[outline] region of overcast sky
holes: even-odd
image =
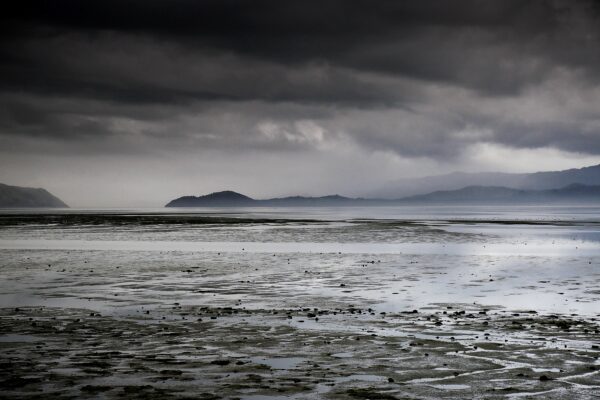
[[[600,3],[589,1],[366,1],[263,1],[193,0],[31,1],[3,2],[0,21],[0,183],[46,188],[73,206],[160,206],[176,196],[232,189],[258,198],[292,194],[327,194],[362,195],[393,180],[461,170],[522,172],[563,169],[600,163]]]

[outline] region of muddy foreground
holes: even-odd
[[[461,398],[518,398],[593,399],[600,395],[600,334],[598,321],[561,316],[486,310],[473,307],[446,306],[444,310],[413,311],[400,314],[379,314],[356,308],[326,310],[308,309],[246,310],[242,308],[174,306],[141,313],[138,319],[109,317],[83,309],[32,308],[2,309],[0,323],[2,335],[0,368],[2,396],[6,398],[215,398],[289,398],[410,399]],[[307,328],[295,327],[302,324],[311,325]]]
[[[559,243],[552,227],[550,239],[534,239],[510,232],[510,237],[414,224],[361,223],[305,225],[288,224],[192,227],[153,225],[85,226],[53,225],[15,225],[0,231],[2,237],[27,248],[0,250],[0,398],[17,399],[53,398],[232,399],[600,399],[600,321],[599,260],[596,244],[568,238]],[[435,251],[366,254],[338,244],[360,242],[368,249],[369,241],[380,243],[433,243]],[[233,238],[237,239],[220,249],[168,250],[181,241]],[[247,248],[258,239],[311,244],[305,252],[293,252],[274,246],[272,252]],[[122,238],[143,243],[147,250],[122,247],[100,250],[81,250],[75,246],[112,243]],[[56,238],[85,238],[66,249],[38,249],[39,243]]]

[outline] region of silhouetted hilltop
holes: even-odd
[[[208,207],[253,206],[255,205],[256,200],[249,197],[233,191],[221,191],[202,196],[186,196],[173,200],[166,205],[166,207]]]
[[[422,195],[413,196],[397,199],[376,199],[350,198],[337,195],[314,197],[293,196],[289,197],[257,200],[232,191],[218,192],[203,196],[184,196],[169,202],[165,207],[262,207],[266,206],[281,207],[340,206],[372,206],[428,204],[508,204],[515,203],[520,204],[541,203],[600,203],[600,186],[591,186],[580,184],[572,184],[559,189],[539,190],[525,190],[494,186],[468,186],[457,190],[437,191]]]
[[[61,200],[42,188],[32,188],[13,186],[2,184],[0,184],[0,208],[67,208],[68,206]]]

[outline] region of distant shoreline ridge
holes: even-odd
[[[183,196],[169,202],[165,207],[247,207],[268,206],[279,207],[294,206],[298,207],[315,206],[378,206],[432,204],[540,204],[575,203],[600,204],[600,164],[576,169],[517,174],[496,172],[470,173],[455,172],[443,175],[398,180],[388,183],[385,188],[362,197],[351,198],[338,195],[331,195],[316,197],[294,196],[266,199],[255,199],[230,190],[216,192],[201,196]]]
[[[318,206],[378,206],[426,204],[504,204],[575,203],[600,203],[600,185],[587,185],[574,183],[561,188],[544,190],[526,190],[497,186],[467,186],[457,190],[434,191],[426,194],[393,199],[363,198],[354,198],[337,195],[330,195],[317,197],[295,196],[265,199],[255,199],[237,192],[229,190],[216,192],[201,196],[182,196],[167,203],[164,207],[295,207]]]

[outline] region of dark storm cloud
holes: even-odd
[[[592,1],[317,1],[105,1],[58,1],[4,2],[0,20],[0,134],[79,140],[85,145],[92,139],[112,142],[98,149],[140,147],[142,137],[152,144],[163,138],[171,146],[197,146],[238,149],[332,149],[334,141],[349,141],[368,150],[384,150],[411,157],[458,157],[469,144],[485,142],[528,148],[551,146],[566,150],[600,154],[600,115],[589,106],[600,99],[600,6]],[[544,113],[534,107],[544,103]],[[568,96],[584,100],[573,102]]]
[[[209,1],[176,0],[168,1],[139,0],[135,1],[30,1],[24,0],[5,7],[5,30],[33,36],[39,31],[51,34],[57,31],[71,30],[91,32],[106,30],[180,39],[187,39],[189,43],[194,43],[277,59],[281,61],[304,61],[308,58],[320,57],[327,59],[338,57],[349,49],[362,47],[366,44],[389,42],[430,27],[501,29],[509,28],[516,33],[546,35],[556,33],[562,22],[568,22],[574,7],[569,2],[533,1],[524,2],[516,0],[490,1],[468,0],[447,2],[433,1],[406,2],[390,1],[359,1],[279,2],[274,0],[236,1],[219,0]],[[598,12],[593,3],[579,3],[579,9],[587,13]]]
[[[534,82],[557,63],[575,65],[595,71],[600,59],[597,49],[599,28],[597,3],[542,1],[429,1],[409,2],[387,1],[323,1],[317,2],[243,1],[144,1],[21,1],[3,17],[6,34],[4,57],[8,62],[8,72],[14,72],[10,65],[25,67],[24,72],[45,72],[52,75],[58,87],[68,87],[69,82],[56,75],[61,70],[71,73],[68,59],[93,56],[89,63],[94,63],[95,41],[109,41],[112,53],[98,55],[117,57],[137,44],[128,42],[127,37],[146,37],[155,42],[176,44],[181,52],[191,51],[201,55],[222,54],[238,55],[238,61],[258,60],[279,65],[296,66],[311,63],[323,63],[363,71],[369,71],[456,83],[482,90],[513,90],[524,84]],[[170,95],[159,92],[156,97],[168,99],[193,95],[210,98],[233,95],[216,91],[174,92]],[[75,80],[76,85],[103,94],[107,88]],[[153,99],[152,94],[134,86],[131,92],[139,91],[139,100]],[[83,53],[75,53],[73,39],[90,44],[87,54],[85,46],[79,46]],[[45,76],[30,76],[31,85],[42,86]],[[16,73],[4,79],[14,83],[19,78]],[[339,97],[360,97],[358,92]],[[308,90],[307,99],[317,97]],[[103,36],[102,32],[114,32],[112,36]],[[272,99],[280,100],[276,90]],[[23,40],[11,41],[11,36]],[[242,64],[238,69],[248,68]]]

